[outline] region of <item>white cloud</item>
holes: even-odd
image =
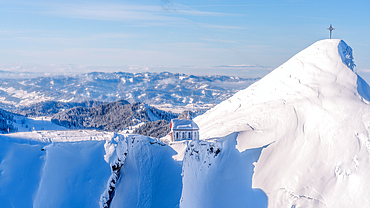
[[[370,73],[370,69],[366,69],[362,68],[363,69],[356,69],[357,72]]]

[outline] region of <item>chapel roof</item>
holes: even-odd
[[[199,130],[199,128],[197,124],[192,120],[180,119],[172,119],[171,122],[171,130]]]

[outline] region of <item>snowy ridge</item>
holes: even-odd
[[[238,131],[236,148],[242,153],[251,149],[271,144],[262,150],[261,156],[255,165],[255,172],[253,176],[253,187],[262,189],[268,195],[268,207],[366,207],[370,206],[370,189],[367,185],[370,181],[370,142],[370,123],[369,86],[353,70],[354,65],[351,48],[342,40],[323,40],[317,42],[299,53],[259,81],[244,90],[238,92],[232,97],[195,119],[200,128],[201,139],[224,137]]]
[[[14,138],[25,139],[28,141],[32,141],[45,143],[64,142],[69,142],[92,141],[109,141],[114,136],[114,132],[109,132],[94,130],[46,130],[44,131],[21,132],[5,135],[8,137]]]
[[[287,112],[296,112],[294,106],[286,104],[301,102],[307,102],[307,104],[320,105],[324,105],[323,101],[332,102],[338,99],[345,99],[349,98],[358,100],[359,93],[357,89],[357,75],[347,67],[347,63],[343,62],[339,53],[343,54],[342,49],[348,49],[347,45],[341,40],[324,40],[316,43],[301,52],[263,78],[246,89],[240,91],[230,98],[215,107],[203,115],[194,120],[200,126],[201,136],[203,139],[216,137],[222,137],[235,132],[248,133],[255,129],[254,134],[259,132],[258,127],[259,123],[264,123],[265,129],[267,125],[275,125],[275,121],[279,121],[278,117],[284,118]],[[272,142],[272,141],[265,137],[265,141],[256,146],[263,146]],[[260,114],[257,120],[251,116],[256,114]],[[270,111],[274,112],[271,117],[267,117]],[[289,119],[289,124],[295,120]],[[239,146],[240,150],[247,148]],[[368,86],[364,82],[363,87]],[[271,126],[272,130],[277,127]],[[278,108],[278,110],[272,109],[270,108]],[[287,124],[278,123],[285,126]]]
[[[101,208],[109,208],[115,194],[115,192],[116,184],[120,177],[120,171],[126,160],[126,157],[128,153],[127,140],[121,135],[115,135],[115,136],[111,141],[107,141],[104,146],[106,151],[105,159],[108,163],[113,153],[116,153],[116,156],[114,160],[110,162],[111,170],[112,174],[109,179],[107,184],[107,188],[102,195],[99,202]]]

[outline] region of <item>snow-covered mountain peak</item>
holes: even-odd
[[[276,69],[251,88],[262,88],[266,89],[269,84],[281,93],[277,94],[280,98],[283,94],[288,94],[290,98],[292,93],[299,97],[299,95],[304,96],[340,96],[343,92],[344,87],[347,91],[346,97],[349,93],[353,95],[356,88],[357,75],[353,71],[354,64],[353,62],[352,49],[344,41],[337,39],[330,39],[328,40],[322,40],[315,43],[294,56],[285,63]],[[266,96],[263,92],[260,96]]]
[[[244,90],[240,91],[230,98],[215,107],[202,116],[194,120],[200,125],[200,135],[202,139],[206,139],[214,137],[222,137],[235,132],[242,132],[258,128],[259,121],[248,120],[248,122],[244,122],[251,114],[260,113],[271,111],[273,106],[284,106],[301,102],[317,105],[326,108],[332,108],[331,104],[338,102],[342,104],[350,101],[347,100],[358,100],[363,97],[368,99],[367,91],[361,89],[369,87],[364,81],[360,82],[362,86],[359,90],[358,75],[350,68],[354,66],[352,54],[352,49],[343,41],[338,39],[320,40],[298,53],[282,65],[263,78]],[[272,118],[266,118],[266,123],[271,123]],[[262,146],[268,144],[268,142],[264,142],[256,146]],[[223,118],[225,122],[221,122],[219,118]]]
[[[366,196],[370,196],[370,190],[366,184],[370,181],[369,173],[370,169],[370,108],[369,104],[370,86],[353,71],[354,64],[351,49],[343,40],[323,40],[317,42],[305,49],[263,78],[246,89],[238,92],[232,97],[195,119],[200,129],[200,139],[224,137],[238,131],[236,138],[237,142],[236,148],[241,152],[252,148],[265,147],[256,163],[253,178],[253,188],[260,188],[267,194],[269,207],[357,207],[370,206],[370,202]]]

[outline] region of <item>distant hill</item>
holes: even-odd
[[[106,103],[99,101],[71,102],[47,101],[33,104],[29,106],[17,108],[12,113],[7,112],[8,121],[3,123],[8,125],[2,129],[6,133],[8,128],[13,132],[18,130],[11,126],[13,113],[15,113],[28,117],[34,117],[47,116],[52,118],[51,121],[55,124],[71,129],[94,129],[110,131],[116,131],[127,130],[132,133],[159,138],[168,134],[170,130],[169,127],[169,123],[172,118],[186,118],[188,110],[180,114],[163,111],[148,105],[141,103],[135,103],[131,104],[127,101],[122,100]],[[201,111],[193,112],[189,111],[192,118],[204,112]],[[27,121],[27,118],[22,119]],[[33,126],[37,129],[38,127]]]
[[[142,102],[151,105],[162,105],[183,106],[190,105],[194,107],[212,105],[217,104],[230,97],[238,91],[247,87],[260,78],[243,78],[231,76],[198,76],[166,72],[158,73],[132,73],[118,72],[112,73],[94,72],[72,76],[63,76],[14,79],[8,79],[1,78],[0,87],[0,107],[4,109],[11,109],[15,107],[22,107],[37,103],[44,101],[81,102],[88,100],[95,100],[105,102],[112,102],[122,98],[132,103],[137,102]]]
[[[131,104],[123,100],[114,102],[108,103],[95,107],[84,107],[78,106],[55,114],[52,118],[53,123],[72,129],[96,129],[110,131],[118,131],[123,130],[131,126],[134,126],[140,123],[153,122],[160,120],[164,120],[168,122],[173,118],[175,118],[179,115],[163,111],[142,103],[135,103]]]
[[[33,105],[18,108],[12,112],[17,113],[26,116],[51,116],[65,110],[75,107],[96,107],[104,103],[100,101],[93,101],[75,102],[71,102],[49,101],[45,101],[43,102],[37,103],[31,104]]]

